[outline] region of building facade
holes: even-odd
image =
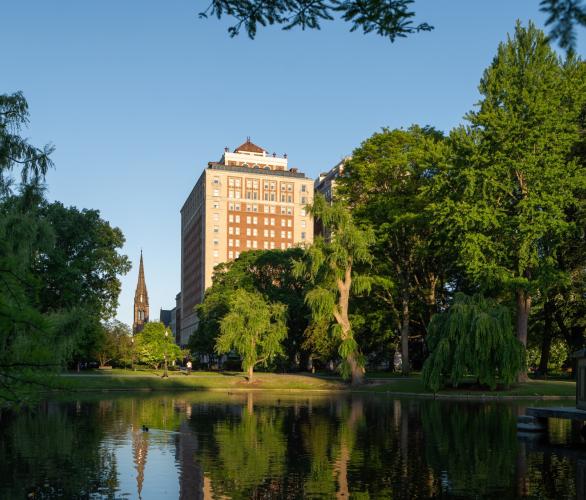
[[[138,279],[135,293],[134,304],[133,334],[140,332],[149,320],[149,304],[148,295],[144,273],[143,258],[141,250]]]
[[[323,196],[330,203],[334,202],[336,185],[337,179],[344,174],[344,168],[345,162],[349,160],[350,157],[346,157],[327,172],[321,173],[315,181],[314,186],[315,193]],[[331,236],[330,232],[324,228],[319,219],[314,220],[314,234],[322,236],[325,240],[329,240]]]
[[[226,148],[219,162],[209,162],[181,209],[181,323],[180,344],[186,344],[198,324],[194,308],[202,301],[205,290],[211,285],[213,270],[217,264],[235,259],[244,251],[260,249],[286,249],[295,245],[312,243],[313,239],[313,221],[306,209],[313,199],[313,181],[294,168],[289,168],[287,156],[279,157],[248,141],[231,152]]]

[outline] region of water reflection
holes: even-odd
[[[394,400],[379,396],[269,396],[256,393],[221,394],[199,393],[148,397],[126,396],[42,404],[36,411],[17,416],[3,415],[0,424],[0,498],[176,498],[187,499],[220,498],[476,498],[585,498],[586,454],[581,435],[567,421],[551,420],[548,434],[539,436],[516,435],[516,416],[525,409],[513,404],[454,403],[434,401]]]

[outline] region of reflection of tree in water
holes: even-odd
[[[208,442],[209,446],[202,453],[201,459],[205,473],[209,474],[214,494],[219,495],[225,494],[233,498],[249,498],[263,495],[275,495],[279,485],[271,479],[284,476],[284,457],[286,449],[283,432],[283,416],[275,407],[254,408],[253,393],[248,393],[246,408],[242,408],[241,416],[229,415],[214,424],[213,439]]]
[[[478,403],[450,403],[434,401],[422,406],[422,422],[426,437],[425,451],[428,463],[436,472],[441,481],[436,485],[442,493],[474,496],[502,493],[516,494],[515,490],[518,449],[516,430],[516,414],[513,407],[494,404]]]
[[[36,498],[87,498],[95,494],[105,498],[114,498],[118,487],[117,466],[114,454],[100,445],[105,434],[96,403],[81,403],[65,406],[54,403],[41,405],[36,413],[23,412],[11,417],[3,414],[3,424],[0,430],[0,480],[0,498],[14,499],[25,498],[31,493]]]

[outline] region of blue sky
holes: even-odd
[[[152,318],[158,318],[159,307],[171,308],[180,285],[180,207],[208,161],[218,160],[225,146],[236,147],[248,137],[271,152],[287,153],[291,163],[312,177],[329,168],[381,127],[406,127],[413,123],[430,124],[447,131],[458,124],[478,99],[477,86],[483,71],[490,63],[498,45],[514,27],[516,18],[526,23],[530,18],[543,27],[544,16],[538,11],[538,0],[416,0],[417,19],[435,25],[435,31],[410,36],[392,43],[373,34],[349,33],[346,22],[325,23],[321,31],[281,31],[277,28],[262,29],[254,42],[242,35],[231,40],[226,31],[228,21],[199,20],[196,14],[207,6],[206,0],[103,0],[97,1],[53,0],[20,0],[5,3],[2,8],[0,94],[22,90],[30,104],[31,125],[26,134],[34,144],[54,143],[56,168],[48,176],[48,197],[80,208],[99,208],[103,217],[122,229],[127,239],[124,251],[136,265],[123,279],[118,319],[132,323],[132,305],[141,247],[143,251]],[[580,29],[578,53],[585,54],[586,32]]]

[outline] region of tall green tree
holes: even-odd
[[[352,295],[370,291],[371,279],[365,274],[360,272],[360,266],[370,265],[372,261],[370,248],[374,241],[372,231],[358,227],[346,205],[340,202],[328,203],[323,196],[316,196],[310,210],[314,218],[319,219],[328,233],[332,235],[329,242],[318,236],[306,250],[303,259],[296,262],[295,271],[296,276],[306,276],[310,283],[305,299],[311,310],[313,319],[318,322],[323,321],[334,321],[333,331],[339,342],[339,353],[342,359],[342,375],[351,377],[352,385],[362,384],[364,374],[364,360],[357,344],[350,320],[350,299]]]
[[[444,141],[443,134],[430,127],[411,126],[408,130],[399,129],[393,130],[385,129],[366,140],[354,151],[350,160],[345,164],[344,175],[339,181],[338,193],[352,208],[356,221],[374,227],[376,241],[373,250],[376,274],[379,278],[375,282],[375,294],[391,309],[389,317],[398,319],[396,330],[400,331],[400,340],[403,372],[408,373],[410,369],[409,354],[409,339],[413,320],[423,312],[420,324],[424,328],[435,311],[449,270],[453,263],[452,248],[445,234],[436,227],[426,209],[431,201],[427,189],[445,165],[449,156],[449,149]],[[419,330],[420,335],[426,332]]]
[[[236,291],[229,302],[229,311],[220,322],[220,335],[216,340],[216,351],[219,355],[234,350],[241,356],[243,369],[247,372],[248,382],[253,382],[253,372],[256,365],[268,363],[277,356],[283,354],[282,343],[287,334],[286,323],[286,307],[279,303],[269,303],[259,292],[250,292],[242,289]]]
[[[531,23],[525,28],[518,23],[513,37],[500,44],[492,64],[485,72],[478,88],[482,96],[478,110],[467,115],[470,126],[453,131],[451,138],[456,153],[453,163],[443,174],[436,185],[445,193],[432,208],[439,222],[448,227],[453,239],[458,242],[461,262],[471,277],[484,287],[503,287],[514,294],[516,303],[517,338],[526,347],[528,322],[532,300],[538,290],[544,291],[563,276],[556,263],[557,253],[572,225],[566,214],[568,209],[577,203],[576,192],[579,185],[584,185],[586,172],[570,154],[579,137],[578,116],[584,94],[584,74],[578,70],[582,63],[571,58],[563,63],[549,45],[546,36]]]
[[[152,367],[156,370],[166,361],[170,362],[179,358],[183,354],[180,348],[175,342],[172,334],[161,322],[149,322],[144,326],[143,330],[135,336],[135,351],[139,361]]]
[[[132,334],[129,326],[117,320],[113,320],[102,324],[102,335],[103,339],[97,353],[100,366],[106,366],[108,363],[113,362],[119,365],[126,365],[133,360],[131,358],[132,343],[131,345]]]

